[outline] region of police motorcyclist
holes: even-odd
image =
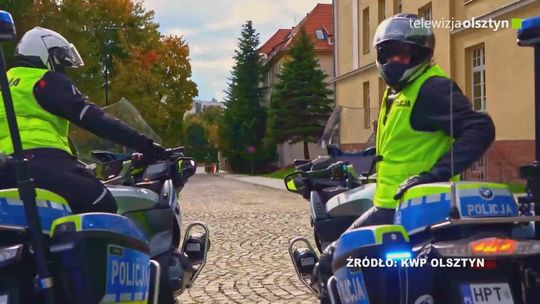
[[[420,184],[453,180],[483,155],[495,138],[495,130],[493,122],[487,114],[473,111],[470,102],[455,83],[451,81],[439,65],[431,63],[436,40],[431,28],[411,26],[419,17],[413,14],[399,14],[385,20],[379,25],[374,38],[374,46],[377,52],[376,66],[388,86],[384,94],[376,129],[377,177],[377,185],[373,207],[356,220],[349,229],[371,225],[392,224],[394,220],[394,212],[399,200],[407,189]],[[335,244],[326,248],[321,256],[321,262],[315,273],[315,279],[325,283],[331,274],[331,262]],[[325,300],[326,295],[323,287],[320,300]]]
[[[150,139],[134,130],[119,120],[108,115],[95,105],[87,101],[64,72],[67,67],[79,67],[84,64],[76,48],[57,32],[36,26],[24,34],[16,48],[15,55],[18,65],[7,72],[20,134],[24,156],[29,160],[30,174],[35,181],[37,187],[49,190],[58,194],[66,199],[74,213],[91,212],[117,212],[117,206],[112,195],[102,183],[73,156],[68,141],[68,131],[70,122],[88,130],[99,136],[127,147],[132,148],[152,157],[163,157],[165,149]],[[4,107],[0,105],[0,152],[11,155],[13,150]],[[14,169],[10,168],[0,176],[0,188],[16,187]]]

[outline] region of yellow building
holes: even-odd
[[[517,180],[518,166],[532,163],[534,156],[534,114],[533,53],[532,48],[521,48],[516,45],[517,30],[512,27],[512,18],[526,18],[540,15],[540,0],[406,0],[334,0],[335,54],[336,73],[334,79],[336,91],[336,103],[343,107],[341,120],[340,141],[343,149],[352,150],[363,148],[371,133],[371,121],[377,119],[378,111],[385,85],[375,65],[376,52],[372,47],[373,36],[379,23],[386,18],[400,12],[413,13],[432,21],[436,40],[434,59],[459,86],[472,102],[475,110],[488,112],[493,119],[496,127],[496,141],[485,155],[465,174],[468,179],[503,181]]]

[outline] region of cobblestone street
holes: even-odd
[[[287,248],[289,238],[298,235],[311,236],[307,202],[300,196],[289,192],[246,183],[214,175],[196,174],[189,181],[180,196],[185,224],[194,220],[206,222],[209,226],[211,238],[211,246],[206,266],[192,288],[188,290],[179,298],[182,304],[189,303],[317,303],[316,299],[298,279],[290,260]]]

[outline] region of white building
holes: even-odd
[[[219,102],[214,98],[210,101],[194,100],[191,110],[187,111],[185,115],[190,114],[198,113],[202,112],[204,108],[209,107],[215,106],[223,108],[226,108],[225,103],[221,102]]]

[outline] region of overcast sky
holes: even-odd
[[[241,27],[247,20],[252,20],[255,28],[260,35],[260,43],[262,44],[280,28],[289,28],[295,25],[319,3],[331,3],[332,0],[199,0],[144,0],[147,10],[155,10],[155,21],[160,24],[160,33],[165,34],[173,34],[182,36],[189,46],[192,71],[192,79],[198,84],[199,96],[195,99],[204,100],[209,100],[213,98],[222,101],[233,62],[232,58],[237,41],[240,35]]]

